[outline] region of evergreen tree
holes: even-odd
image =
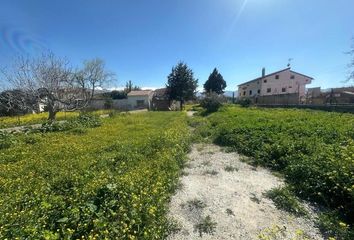
[[[168,79],[167,88],[170,100],[176,100],[180,101],[181,106],[181,110],[183,109],[183,105],[186,100],[190,100],[195,98],[196,89],[198,85],[198,80],[194,78],[193,72],[184,62],[179,62],[176,66],[172,68],[172,72],[169,74]]]
[[[213,92],[218,94],[222,94],[224,89],[226,88],[226,83],[222,75],[217,71],[216,67],[210,75],[208,79],[205,83],[204,85],[204,89],[206,93]]]

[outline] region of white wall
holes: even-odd
[[[238,90],[240,98],[248,97],[252,97],[257,95],[262,96],[266,96],[284,94],[295,93],[299,93],[300,98],[301,97],[305,96],[306,84],[311,84],[311,79],[299,74],[295,73],[289,69],[279,73],[273,74],[262,79],[259,79],[243,85],[239,86]],[[276,75],[278,75],[280,79],[276,79]],[[292,74],[296,78],[291,79]],[[270,88],[272,90],[269,92],[266,90]],[[250,89],[253,92],[250,96]],[[285,88],[285,92],[282,91],[283,88]],[[260,90],[260,94],[258,94],[258,90]],[[243,94],[246,92],[246,95]]]
[[[238,92],[240,98],[248,97],[252,97],[258,95],[258,91],[261,90],[261,80],[256,80],[258,81],[253,81],[245,85],[239,87]],[[252,91],[251,95],[250,92],[250,91]]]
[[[311,83],[311,79],[299,74],[297,74],[289,70],[284,71],[267,77],[262,80],[262,84],[261,95],[264,96],[281,94],[298,93],[300,97],[305,95],[306,84],[310,84]],[[267,88],[271,88],[271,93],[267,92]],[[284,88],[287,90],[284,92],[282,92],[282,88]],[[279,75],[279,79],[274,78],[277,75]],[[292,74],[296,78],[292,79],[291,78]],[[266,80],[266,82],[263,81]]]

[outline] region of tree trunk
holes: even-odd
[[[55,106],[50,102],[48,103],[47,104],[49,116],[48,117],[48,121],[52,122],[55,121],[57,111],[55,110]]]
[[[55,121],[56,115],[57,112],[52,110],[49,110],[49,113],[48,120],[51,122]]]
[[[180,101],[180,111],[184,110],[183,109],[183,104],[184,102],[182,98]]]

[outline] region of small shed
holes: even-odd
[[[151,104],[153,93],[153,91],[151,90],[140,90],[138,91],[132,91],[127,94],[128,104],[132,109],[142,109],[146,108],[149,109],[151,108]]]

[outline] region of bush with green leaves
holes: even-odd
[[[206,93],[204,98],[200,101],[200,106],[204,108],[205,109],[207,113],[215,112],[221,107],[223,102],[225,102],[225,101],[224,97],[212,92],[208,93]]]
[[[249,107],[252,103],[251,99],[247,98],[243,98],[239,100],[238,103],[239,104],[243,107]]]

